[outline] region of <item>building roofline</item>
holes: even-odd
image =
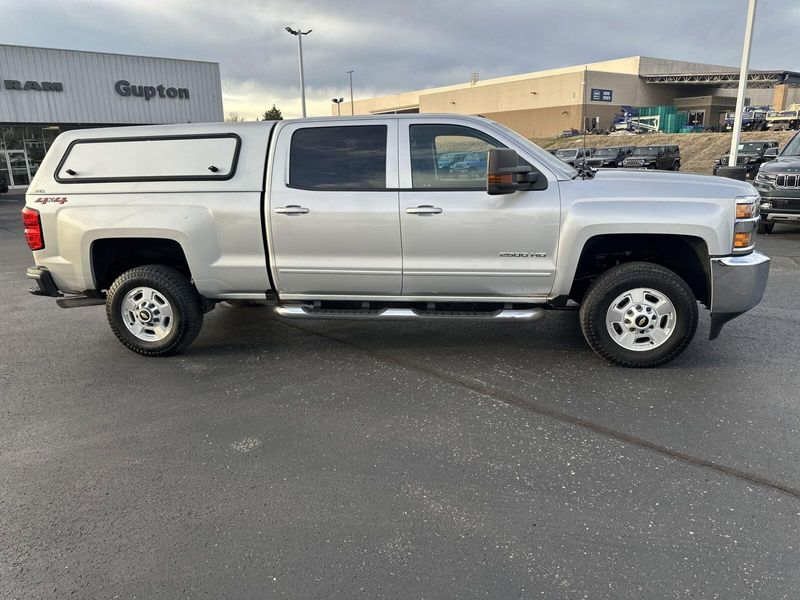
[[[146,55],[129,54],[114,52],[103,52],[97,51],[62,48],[58,48],[38,46],[27,46],[15,44],[10,44],[0,43],[0,47],[40,50],[80,53],[88,54],[117,56],[134,58],[138,58],[162,60],[169,60],[185,62],[192,62],[206,64],[210,64],[219,66],[219,62],[194,59],[177,58],[160,56]]]

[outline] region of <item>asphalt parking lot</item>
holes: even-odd
[[[208,314],[200,337],[183,355],[166,359],[146,359],[124,349],[109,332],[102,307],[62,310],[51,300],[27,295],[24,271],[33,262],[21,234],[18,203],[0,202],[0,598],[373,598],[796,598],[800,589],[800,341],[800,229],[779,225],[771,236],[759,236],[759,249],[774,258],[765,301],[752,312],[728,324],[719,340],[709,343],[707,314],[691,347],[677,361],[656,370],[628,370],[607,365],[582,340],[575,313],[555,312],[530,325],[280,322],[263,309],[218,308]]]

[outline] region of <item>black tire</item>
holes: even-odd
[[[693,338],[697,328],[698,308],[694,294],[685,281],[671,270],[656,264],[643,262],[632,262],[613,267],[602,274],[592,283],[585,295],[579,313],[580,325],[585,338],[595,352],[614,364],[627,367],[655,367],[671,361],[684,351]],[[651,350],[632,350],[619,345],[611,336],[606,325],[606,315],[613,302],[623,293],[636,288],[650,288],[667,297],[675,308],[675,328],[662,344]]]
[[[201,299],[187,278],[175,269],[160,265],[145,265],[125,272],[116,279],[108,291],[106,305],[106,314],[112,330],[121,343],[129,349],[144,356],[166,356],[178,353],[195,339],[200,332],[203,322],[203,315]],[[156,341],[147,341],[136,336],[128,328],[123,319],[122,304],[126,295],[140,285],[155,290],[167,300],[172,310],[172,314],[169,331],[164,338]]]
[[[770,223],[763,220],[759,221],[757,230],[759,234],[771,234],[774,228],[775,223]]]
[[[672,169],[674,171],[679,171],[680,169],[680,163],[679,161],[675,161],[673,164]]]

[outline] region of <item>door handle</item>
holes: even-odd
[[[287,205],[289,206],[275,208],[274,212],[279,214],[296,215],[305,214],[309,213],[309,209],[298,205]]]
[[[441,208],[428,205],[421,205],[416,207],[407,208],[405,212],[408,214],[427,215],[441,214],[442,212]]]

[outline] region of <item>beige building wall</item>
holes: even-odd
[[[544,137],[556,135],[567,129],[582,129],[582,117],[599,119],[598,128],[608,128],[621,105],[640,106],[671,105],[676,97],[711,95],[728,95],[728,90],[691,86],[646,84],[639,76],[669,73],[695,73],[736,70],[730,67],[636,56],[584,65],[579,65],[499,78],[414,91],[354,101],[354,114],[376,114],[396,112],[479,114],[500,122],[528,137]],[[591,101],[591,89],[613,90],[612,102]],[[770,97],[765,103],[753,98],[753,102],[768,104],[773,90],[750,90],[747,95]],[[341,103],[342,115],[350,114],[350,103]],[[337,114],[336,105],[331,105],[332,115]]]

